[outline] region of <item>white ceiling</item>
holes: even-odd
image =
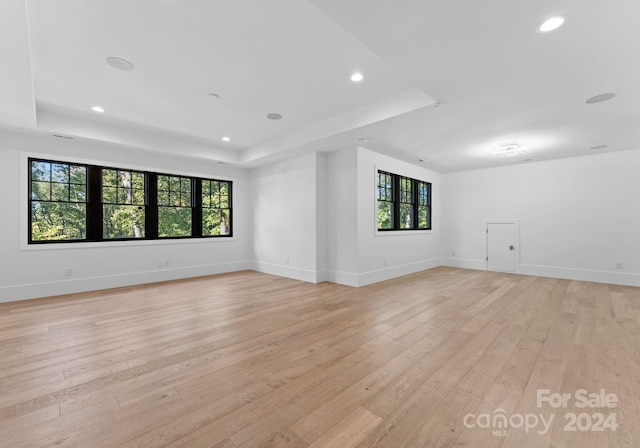
[[[248,167],[310,151],[329,151],[359,145],[414,163],[426,158],[426,167],[443,172],[582,155],[592,153],[640,148],[640,26],[640,2],[625,0],[539,0],[532,2],[505,0],[466,1],[458,0],[186,0],[64,0],[1,0],[0,7],[0,124],[120,143],[151,150],[222,161]],[[560,13],[568,17],[565,27],[543,35],[535,30],[544,19]],[[523,156],[506,158],[494,155],[497,145],[517,143],[527,149]],[[104,62],[111,55],[133,62],[135,71],[118,71]],[[609,102],[587,105],[585,99],[608,91],[618,95]],[[353,71],[361,71],[366,79],[357,85],[348,79]],[[282,121],[267,120],[267,113],[282,113]],[[90,109],[100,104],[107,112],[98,115]],[[588,149],[597,145],[609,145],[604,149]]]

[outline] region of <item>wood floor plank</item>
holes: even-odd
[[[0,305],[0,445],[15,448],[67,447],[84,448],[307,448],[311,447],[396,448],[467,446],[484,448],[635,447],[640,443],[640,288],[442,267],[359,288],[326,283],[312,284],[248,271]],[[538,392],[544,388],[553,393],[574,393],[578,390],[615,392],[619,399],[616,409],[599,409],[617,415],[616,431],[565,431],[566,412],[585,412],[571,399],[566,407],[538,406]],[[490,427],[465,425],[464,415],[494,414],[498,411],[509,416],[535,413],[554,420],[545,434],[514,427],[495,434]]]
[[[374,429],[379,425],[382,419],[365,409],[359,407],[350,414],[335,426],[332,431],[327,432],[308,447],[310,448],[353,448],[362,440]]]

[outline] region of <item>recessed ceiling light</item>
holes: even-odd
[[[542,33],[546,33],[554,30],[558,28],[564,24],[567,18],[563,16],[556,16],[548,19],[541,24],[538,28],[538,32]]]
[[[593,104],[602,102],[607,101],[615,97],[615,93],[606,93],[604,94],[597,95],[595,96],[590,98],[585,101],[586,104]]]
[[[350,78],[352,82],[358,82],[362,81],[364,77],[363,76],[361,73],[357,72],[356,72],[352,74]]]
[[[605,144],[601,145],[599,145],[591,147],[588,149],[593,150],[603,149],[609,146]]]
[[[101,113],[105,112],[104,108],[100,106],[96,105],[91,108],[94,112]]]
[[[228,136],[224,136],[223,138],[222,136],[222,140],[226,142],[229,142],[231,140]]]
[[[124,59],[116,57],[107,57],[106,62],[112,67],[119,70],[126,71],[132,71],[136,68],[132,63]]]
[[[281,114],[277,113],[270,113],[266,115],[267,118],[271,120],[279,120],[283,118],[283,117]]]

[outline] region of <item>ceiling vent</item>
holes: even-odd
[[[114,68],[118,70],[125,71],[133,71],[135,68],[134,64],[124,59],[116,57],[107,57],[106,60],[107,64]]]

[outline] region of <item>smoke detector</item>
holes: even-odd
[[[500,156],[511,157],[521,155],[524,153],[524,148],[517,144],[509,144],[498,147],[496,155]]]

